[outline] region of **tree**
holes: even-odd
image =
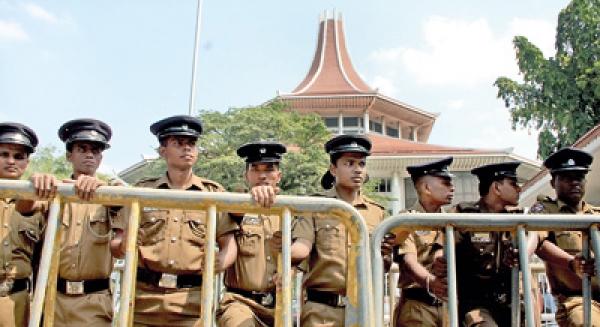
[[[246,163],[236,155],[237,148],[245,143],[262,140],[273,140],[287,145],[288,151],[283,157],[281,165],[282,179],[280,183],[281,193],[291,195],[310,194],[320,190],[320,179],[328,167],[328,156],[323,149],[323,145],[332,135],[320,117],[314,114],[303,115],[285,110],[286,104],[278,100],[256,107],[232,108],[224,113],[204,110],[200,112],[199,117],[204,127],[203,134],[198,143],[201,150],[194,171],[197,175],[219,182],[230,192],[246,187],[243,175]],[[161,175],[166,169],[164,161],[160,160],[152,166],[152,175]]]
[[[72,166],[67,160],[64,151],[59,151],[57,147],[52,145],[44,146],[37,148],[36,152],[30,156],[30,161],[29,166],[26,172],[21,179],[28,179],[34,173],[46,173],[55,175],[59,180],[71,178],[72,172]],[[97,178],[107,181],[111,179],[106,175],[101,173],[97,173]]]
[[[36,152],[30,156],[30,163],[27,172],[24,174],[23,179],[27,179],[34,173],[46,173],[55,175],[59,179],[69,178],[71,176],[72,170],[70,163],[66,159],[64,152],[60,152],[56,146],[51,145],[47,146],[44,146],[37,148]]]
[[[513,41],[519,68],[523,76],[523,83],[519,83],[506,77],[499,77],[494,85],[498,87],[498,98],[502,98],[510,112],[513,130],[519,126],[528,129],[541,130],[538,139],[538,156],[543,159],[556,150],[572,144],[600,121],[600,0],[573,0],[559,15],[555,42],[556,56],[546,59],[538,47],[531,43],[524,36],[516,36]]]

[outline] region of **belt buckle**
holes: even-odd
[[[83,281],[66,281],[66,294],[71,295],[80,295],[84,294],[84,286]]]
[[[263,306],[270,306],[273,304],[274,300],[273,295],[270,293],[259,293],[257,294],[261,295],[261,299],[260,304]]]
[[[0,284],[0,297],[4,297],[8,296],[13,288],[14,282],[13,280],[7,280],[1,283]]]
[[[337,298],[336,300],[337,300],[336,306],[339,307],[345,307],[346,305],[346,297],[342,295],[336,294]]]
[[[162,273],[158,285],[160,287],[166,288],[170,288],[172,289],[177,288],[177,275],[174,274]]]

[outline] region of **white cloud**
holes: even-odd
[[[392,79],[385,76],[378,75],[369,83],[373,88],[377,88],[379,93],[384,94],[388,96],[392,96],[392,97],[397,94],[398,90],[394,85],[394,83]]]
[[[447,86],[446,85],[471,87],[480,83],[489,83],[499,76],[505,76],[515,79],[519,78],[512,41],[515,35],[524,35],[532,42],[540,47],[546,55],[552,55],[555,30],[554,25],[550,22],[519,19],[513,19],[503,31],[495,32],[486,20],[482,18],[468,21],[464,20],[456,20],[439,16],[432,16],[423,24],[424,39],[425,45],[417,47],[409,47],[399,46],[394,48],[380,49],[371,54],[371,59],[386,66],[401,66],[415,77],[416,82],[425,85]]]
[[[462,109],[465,105],[465,100],[461,99],[457,99],[453,100],[449,100],[445,101],[442,103],[442,107],[451,109],[452,110],[457,110]]]
[[[28,40],[29,36],[25,30],[17,23],[13,23],[5,21],[0,20],[0,40]]]
[[[59,22],[59,20],[57,16],[50,12],[35,4],[30,3],[25,5],[25,9],[28,14],[32,17],[43,20],[50,23],[55,23]]]

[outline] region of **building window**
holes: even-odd
[[[387,135],[392,137],[399,138],[399,132],[397,128],[393,128],[388,126],[386,128],[386,133]]]
[[[359,118],[357,117],[344,117],[343,120],[344,129],[346,127],[360,127],[359,122]]]
[[[391,179],[381,179],[380,182],[379,186],[377,188],[377,192],[382,193],[390,193],[391,191]]]
[[[382,129],[382,124],[380,123],[375,122],[371,120],[370,119],[369,124],[370,130],[378,133],[382,134],[383,130]]]
[[[323,118],[325,123],[328,128],[338,128],[338,118],[336,117],[332,118]]]

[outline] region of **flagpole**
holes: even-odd
[[[195,95],[197,70],[198,52],[200,41],[201,17],[202,8],[202,4],[203,0],[198,0],[198,6],[196,26],[194,54],[192,72],[192,76],[190,96],[189,109],[189,115],[193,117],[194,111]]]

